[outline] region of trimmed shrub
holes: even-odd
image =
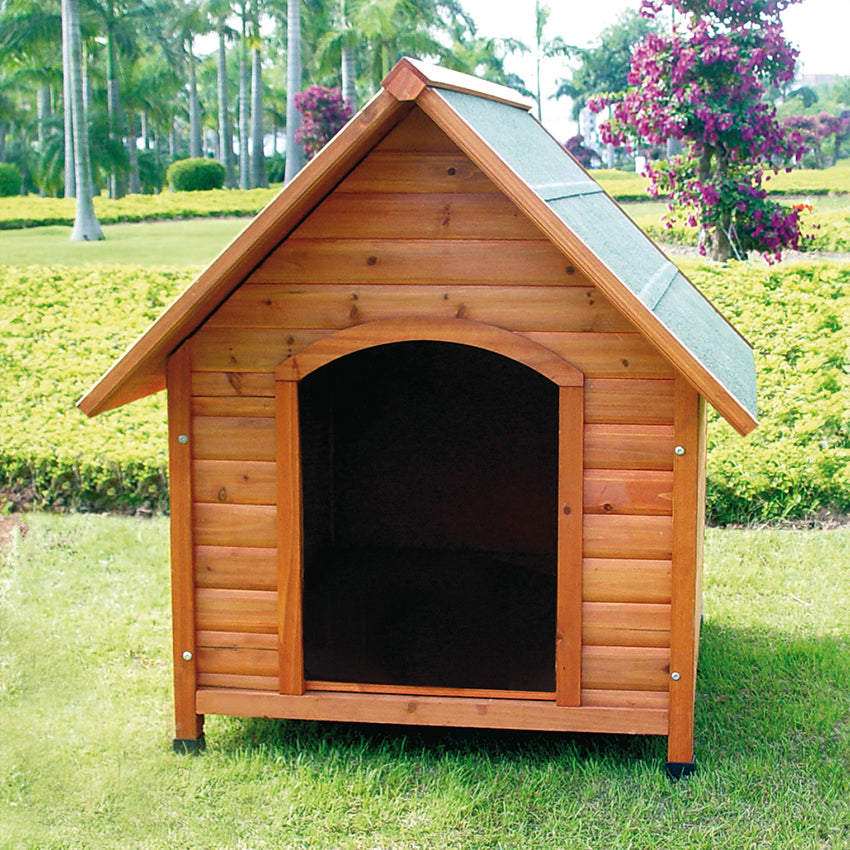
[[[225,177],[225,169],[223,165],[215,160],[200,158],[192,158],[176,161],[169,166],[166,173],[166,181],[171,191],[202,191],[222,188]]]
[[[9,197],[21,194],[22,178],[21,173],[17,167],[9,163],[0,163],[0,197]]]

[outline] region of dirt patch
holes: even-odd
[[[28,531],[28,527],[20,514],[13,514],[5,516],[0,516],[0,551],[10,549],[15,544],[17,540],[24,537]]]

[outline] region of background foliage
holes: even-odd
[[[166,507],[165,412],[161,394],[87,421],[73,404],[190,280],[190,272],[114,266],[0,268],[0,290],[5,294],[0,314],[0,365],[4,376],[0,407],[0,430],[4,435],[0,458],[0,486],[10,501],[26,499],[38,505],[87,509],[155,509]],[[744,440],[717,420],[710,427],[708,513],[714,522],[743,522],[807,516],[822,510],[850,511],[850,412],[850,265],[821,262],[772,269],[736,262],[727,267],[686,262],[685,271],[756,346],[761,427]]]

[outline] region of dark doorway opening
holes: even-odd
[[[299,387],[304,513],[304,644],[306,680],[379,685],[549,692],[555,691],[556,582],[558,455],[558,386],[528,367],[492,352],[458,344],[422,341],[387,344],[343,356],[305,377]]]

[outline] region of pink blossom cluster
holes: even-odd
[[[352,108],[343,98],[338,88],[330,88],[314,85],[304,91],[294,94],[296,106],[303,116],[301,125],[295,135],[295,139],[304,149],[309,160],[340,130],[353,114]]]
[[[673,202],[690,208],[689,216],[707,233],[723,224],[742,249],[764,251],[773,256],[780,246],[796,247],[799,239],[798,214],[774,208],[761,191],[763,169],[785,167],[802,156],[804,147],[800,137],[781,125],[768,95],[770,87],[793,79],[797,52],[784,38],[778,12],[797,0],[643,0],[642,13],[651,17],[671,7],[684,16],[670,34],[652,34],[634,48],[626,93],[593,97],[587,105],[597,113],[609,105],[612,117],[600,127],[604,142],[629,146],[637,139],[659,146],[672,137],[684,141],[689,153],[681,162],[648,168],[653,195],[668,195]]]

